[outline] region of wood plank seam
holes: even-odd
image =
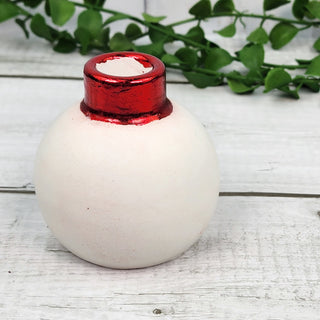
[[[0,74],[0,78],[9,78],[28,79],[35,79],[54,80],[72,80],[83,81],[83,77],[61,76],[55,76],[35,75],[26,75],[20,74],[22,75],[17,74],[13,75],[7,74]],[[167,80],[166,83],[171,84],[190,84],[188,83],[190,82],[181,80],[182,81],[174,80]]]
[[[296,193],[274,192],[235,192],[232,191],[228,192],[220,192],[219,195],[221,197],[270,197],[291,198],[320,198],[320,194],[304,193]],[[20,187],[12,187],[0,186],[0,193],[31,194],[35,194],[34,186],[30,183]]]

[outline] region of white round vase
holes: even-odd
[[[219,179],[215,150],[209,137],[202,125],[185,109],[167,100],[165,92],[165,67],[157,58],[142,53],[122,52],[102,55],[89,60],[85,67],[85,98],[81,103],[68,109],[56,119],[43,138],[37,153],[34,178],[38,202],[45,221],[57,239],[70,251],[81,258],[101,266],[124,269],[147,267],[173,259],[181,254],[197,241],[209,223],[217,203]]]

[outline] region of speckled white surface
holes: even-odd
[[[96,69],[102,73],[114,76],[135,76],[147,73],[152,70],[152,67],[145,67],[139,62],[133,58],[129,57],[119,57],[119,58],[108,60],[104,62],[96,64]]]
[[[215,153],[210,139],[203,127],[188,111],[174,104],[173,114],[167,117],[142,126],[128,125],[118,125],[92,120],[84,116],[77,105],[69,109],[58,118],[46,134],[40,146],[37,157],[35,175],[36,191],[41,211],[49,227],[65,247],[84,259],[100,265],[116,268],[135,268],[155,265],[171,259],[179,255],[192,245],[200,236],[208,224],[215,208],[218,194],[218,171]]]

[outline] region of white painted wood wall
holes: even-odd
[[[253,95],[235,96],[227,87],[211,88],[201,90],[180,82],[181,78],[177,73],[169,72],[168,94],[170,98],[185,106],[201,120],[216,144],[221,170],[221,196],[216,214],[209,228],[197,244],[176,260],[152,268],[127,271],[110,270],[87,263],[69,253],[54,238],[42,220],[33,191],[32,178],[34,155],[42,135],[54,118],[67,107],[79,101],[83,94],[81,77],[83,64],[88,58],[75,53],[68,55],[56,54],[43,40],[33,37],[27,42],[14,24],[9,22],[0,25],[0,273],[0,319],[47,320],[99,319],[108,320],[129,319],[299,320],[320,320],[320,110],[319,95],[303,92],[299,101],[288,99],[277,93],[264,95],[259,90]],[[141,1],[107,0],[110,7],[139,15],[145,9],[153,15],[168,15],[168,22],[181,18],[194,1],[188,0],[153,0]],[[267,51],[267,61],[280,60],[292,63],[295,57],[313,57],[316,53],[306,48],[319,36],[314,32],[306,32],[282,50],[277,52]],[[236,50],[244,44],[244,34],[240,32],[234,40],[215,39],[230,49]],[[217,37],[212,31],[221,28],[226,21],[209,22],[205,27],[209,37]],[[261,1],[243,1],[234,1],[241,7],[256,10],[262,6]],[[247,28],[253,28],[255,24],[251,20]],[[284,7],[280,12],[290,16]]]

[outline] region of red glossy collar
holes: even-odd
[[[85,96],[80,107],[84,114],[94,120],[109,122],[120,124],[129,124],[142,125],[167,116],[172,112],[172,103],[166,98],[165,68],[164,64],[157,58],[148,54],[133,52],[114,52],[97,56],[91,59],[85,64],[84,71],[84,76]],[[117,59],[123,57],[130,57],[135,59],[145,67],[152,67],[152,70],[144,74],[126,77],[109,75],[99,72],[96,68],[96,63],[102,63],[108,60]]]

